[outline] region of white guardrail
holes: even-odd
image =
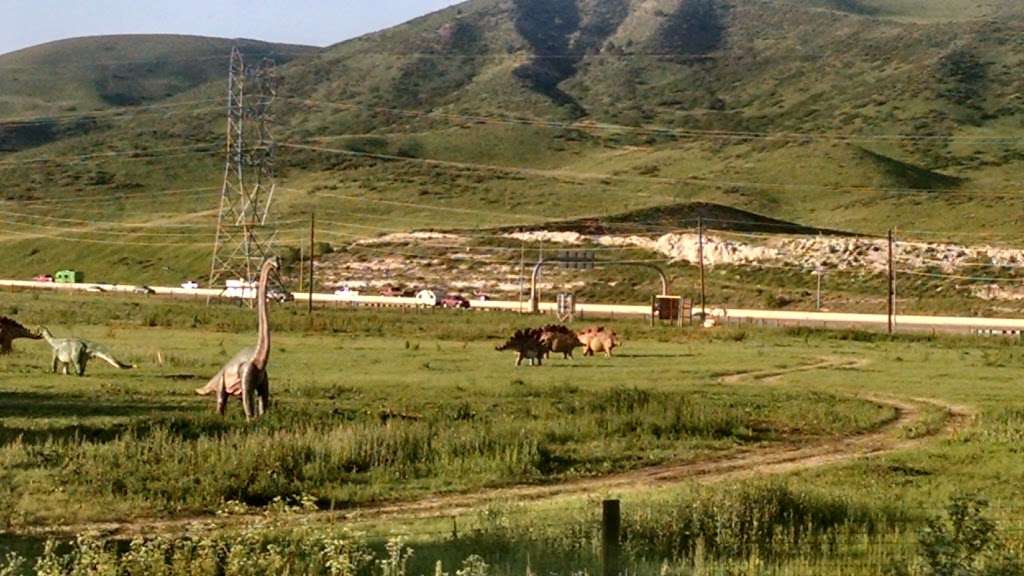
[[[885,327],[888,323],[887,315],[881,314],[725,309],[709,306],[707,311],[725,323],[823,327]],[[897,315],[894,321],[900,330],[923,330],[1006,333],[1024,333],[1024,319],[906,315]],[[94,283],[72,284],[11,280],[0,280],[0,287],[75,292],[87,292],[121,294],[137,294],[142,287],[132,285],[118,285]],[[311,298],[317,303],[388,307],[424,307],[425,303],[415,298],[314,293]],[[584,317],[650,317],[650,306],[593,304],[577,304],[577,312]],[[151,286],[154,295],[203,299],[223,297],[224,291],[215,289],[191,289]],[[471,309],[525,312],[529,309],[529,303],[516,301],[470,300]],[[540,312],[553,312],[558,309],[556,303],[540,303]],[[308,302],[310,293],[294,293],[296,303]]]

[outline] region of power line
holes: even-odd
[[[130,118],[143,113],[158,112],[183,107],[194,107],[195,105],[221,101],[221,99],[211,98],[177,103],[144,105],[113,109],[79,113],[68,113],[28,117],[6,118],[0,119],[0,125],[15,126],[44,124],[79,119],[114,119],[122,117]],[[179,114],[196,113],[212,111],[218,108],[197,108],[174,113]]]
[[[54,68],[77,67],[90,67],[109,66],[125,64],[158,64],[170,62],[196,62],[214,60],[229,61],[230,56],[226,53],[218,55],[196,56],[177,58],[166,58],[161,55],[157,55],[147,59],[126,59],[118,60],[73,62],[63,61],[59,63],[33,64],[6,64],[0,65],[0,70],[9,69]],[[269,58],[280,56],[291,58],[297,58],[309,54],[315,54],[316,50],[305,51],[300,53],[280,52],[275,50],[265,51],[255,47],[243,48],[242,52],[251,52],[262,57]],[[185,51],[169,51],[162,52],[168,54],[181,53]]]
[[[210,148],[210,144],[195,144],[182,146],[152,149],[139,149],[123,151],[116,151],[102,152],[72,156],[56,157],[57,156],[42,157],[13,161],[0,162],[0,167],[10,168],[49,163],[58,161],[63,162],[85,162],[99,158],[115,158],[131,160],[147,160],[178,156],[210,154],[217,151]],[[184,150],[195,150],[194,152],[177,154],[153,154],[159,152],[170,152]]]
[[[201,187],[197,188],[152,191],[139,193],[129,193],[117,195],[104,194],[104,195],[66,197],[42,200],[20,200],[0,199],[0,203],[9,203],[16,204],[20,207],[38,205],[48,208],[55,204],[71,204],[83,202],[87,202],[91,204],[107,202],[117,202],[127,199],[135,199],[140,198],[149,199],[157,195],[164,196],[174,195],[199,196],[195,193],[219,191],[220,187]],[[76,205],[75,210],[80,210]]]

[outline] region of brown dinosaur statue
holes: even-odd
[[[578,333],[577,334],[582,346],[585,347],[585,356],[594,356],[598,353],[603,353],[608,357],[612,357],[614,349],[622,346],[621,340],[615,332],[607,330],[603,327],[592,327]]]
[[[5,355],[10,353],[14,350],[12,344],[15,339],[32,339],[37,340],[42,339],[42,335],[37,332],[33,332],[29,330],[16,321],[7,317],[0,316],[0,355]]]
[[[213,394],[217,394],[217,412],[224,416],[229,398],[233,396],[241,398],[247,421],[262,417],[269,408],[269,380],[267,370],[271,344],[269,320],[267,306],[267,290],[270,276],[276,265],[275,261],[269,260],[262,265],[257,293],[258,337],[256,347],[243,349],[231,359],[205,387],[196,390],[197,394],[206,396]]]
[[[496,347],[496,351],[501,351],[512,350],[517,352],[516,366],[521,366],[524,359],[528,359],[530,365],[534,365],[538,366],[542,365],[545,355],[549,352],[549,348],[541,340],[542,334],[542,330],[538,329],[525,329],[521,330],[517,330],[513,336],[504,344]]]
[[[565,359],[573,359],[574,349],[583,346],[576,333],[564,325],[550,325],[541,328],[541,342],[547,346],[549,350],[547,357],[550,357],[550,353],[562,353]]]

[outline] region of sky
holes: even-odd
[[[188,34],[234,38],[242,37],[275,42],[283,42],[323,46],[404,22],[412,18],[458,3],[460,0],[251,0],[247,2],[238,0],[22,0],[0,0],[0,54],[47,42],[71,37],[116,34],[163,33]]]

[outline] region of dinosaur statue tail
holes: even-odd
[[[92,357],[100,359],[106,362],[115,368],[124,369],[131,369],[136,367],[131,364],[122,363],[111,355],[105,352],[99,351],[95,351],[91,353]]]
[[[195,389],[195,393],[200,396],[209,396],[214,394],[218,391],[219,385],[223,375],[223,370],[216,375],[203,387]]]

